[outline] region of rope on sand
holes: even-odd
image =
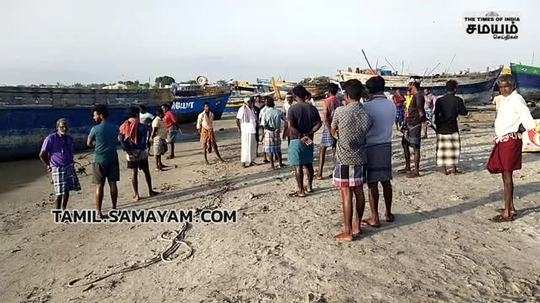
[[[78,278],[70,281],[65,287],[72,288],[85,286],[89,286],[84,291],[91,289],[94,285],[93,284],[115,275],[126,273],[141,269],[160,262],[170,263],[178,259],[178,255],[173,255],[181,246],[185,246],[187,248],[187,252],[181,260],[185,260],[191,257],[193,253],[193,250],[190,245],[185,242],[185,236],[189,227],[189,223],[184,223],[179,231],[175,231],[177,235],[172,238],[166,237],[174,232],[168,231],[164,232],[160,235],[160,239],[172,242],[168,248],[154,257],[142,263],[137,263],[119,270],[99,277],[85,283],[79,283],[89,275],[82,278]]]

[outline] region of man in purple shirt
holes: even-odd
[[[75,171],[73,158],[74,154],[74,141],[72,137],[67,134],[68,130],[68,124],[66,119],[62,118],[56,122],[57,131],[47,136],[44,141],[39,155],[40,159],[45,165],[47,172],[51,173],[54,186],[54,192],[56,196],[56,209],[66,209],[70,191],[77,191],[81,190],[79,181]]]

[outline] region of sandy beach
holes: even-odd
[[[132,192],[124,155],[120,151],[121,171],[119,208],[179,209],[225,209],[238,211],[238,221],[234,223],[194,223],[185,238],[194,251],[190,258],[168,263],[161,262],[139,270],[107,278],[87,287],[66,287],[69,282],[79,278],[88,280],[152,258],[169,244],[159,238],[163,232],[180,229],[178,224],[55,224],[50,211],[53,207],[52,187],[38,159],[0,163],[0,285],[0,302],[437,302],[531,302],[540,300],[540,154],[523,154],[523,170],[515,173],[515,203],[519,216],[513,223],[493,223],[489,221],[502,205],[500,175],[490,175],[484,168],[492,146],[494,109],[486,106],[461,120],[462,138],[462,175],[446,176],[435,167],[435,139],[432,131],[422,148],[421,178],[413,179],[394,173],[394,211],[397,221],[383,224],[381,228],[365,228],[360,239],[349,243],[338,243],[333,239],[341,227],[341,207],[338,195],[330,180],[315,181],[315,192],[304,199],[287,197],[296,186],[290,167],[270,172],[268,164],[242,169],[239,159],[239,137],[232,115],[216,122],[217,138],[221,153],[228,163],[218,163],[212,153],[209,158],[212,164],[205,167],[198,138],[186,127],[183,141],[176,143],[177,159],[165,161],[178,167],[165,172],[155,172],[153,158],[151,164],[154,186],[161,194],[150,199],[142,177],[139,178],[142,201],[131,202]],[[88,175],[80,175],[82,191],[72,194],[68,208],[90,209],[94,207],[91,167],[87,166]],[[394,172],[403,165],[399,133],[394,133],[393,160]],[[107,189],[103,206],[111,208]],[[325,176],[329,175],[332,169],[329,156]],[[89,163],[92,157],[84,157],[79,163]]]

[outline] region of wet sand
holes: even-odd
[[[286,194],[294,189],[295,183],[290,167],[272,172],[266,164],[242,170],[239,160],[239,136],[231,117],[216,122],[218,143],[222,154],[229,163],[217,163],[214,154],[210,155],[211,166],[204,166],[198,139],[185,133],[184,140],[176,145],[177,159],[164,161],[179,166],[171,171],[156,173],[151,159],[153,182],[162,195],[133,202],[129,176],[122,152],[119,206],[123,208],[181,209],[221,209],[238,210],[238,222],[225,224],[195,223],[185,237],[194,250],[193,256],[185,261],[159,263],[137,271],[111,277],[96,283],[92,288],[67,288],[66,284],[76,278],[96,277],[154,257],[169,244],[159,239],[162,232],[180,228],[175,224],[55,224],[50,210],[53,206],[52,187],[37,160],[0,163],[0,176],[3,181],[0,190],[0,302],[361,302],[507,302],[540,300],[540,214],[540,154],[523,154],[524,169],[515,173],[515,203],[519,216],[515,222],[498,224],[488,221],[502,204],[500,175],[490,175],[484,168],[491,149],[493,110],[482,110],[462,120],[462,168],[465,173],[457,176],[445,176],[436,170],[433,132],[422,147],[422,177],[413,180],[394,173],[394,223],[382,222],[382,228],[365,228],[359,240],[349,243],[336,243],[333,238],[341,227],[341,208],[337,193],[329,180],[315,181],[315,192],[304,199],[290,198]],[[80,177],[83,190],[72,195],[69,208],[93,209],[93,187],[89,175]],[[395,172],[403,165],[399,136],[395,134],[393,142],[393,163]],[[148,196],[141,174],[139,187],[142,197]],[[104,206],[111,207],[107,191]],[[329,175],[332,169],[328,163],[325,175]],[[88,163],[89,156],[79,162]],[[381,214],[385,207],[381,200]]]

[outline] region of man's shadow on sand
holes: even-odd
[[[395,221],[391,223],[384,223],[378,228],[363,229],[370,236],[380,232],[382,232],[396,228],[410,225],[461,213],[492,203],[497,202],[502,203],[502,189],[485,197],[444,208],[440,208],[432,210],[401,214],[395,214]],[[529,183],[515,186],[514,191],[514,196],[522,196],[540,193],[540,182],[531,182]],[[536,205],[525,209],[517,209],[517,219],[531,213],[535,213],[540,211],[540,205]],[[366,211],[369,211],[369,207],[366,207]],[[380,200],[379,204],[384,202]]]

